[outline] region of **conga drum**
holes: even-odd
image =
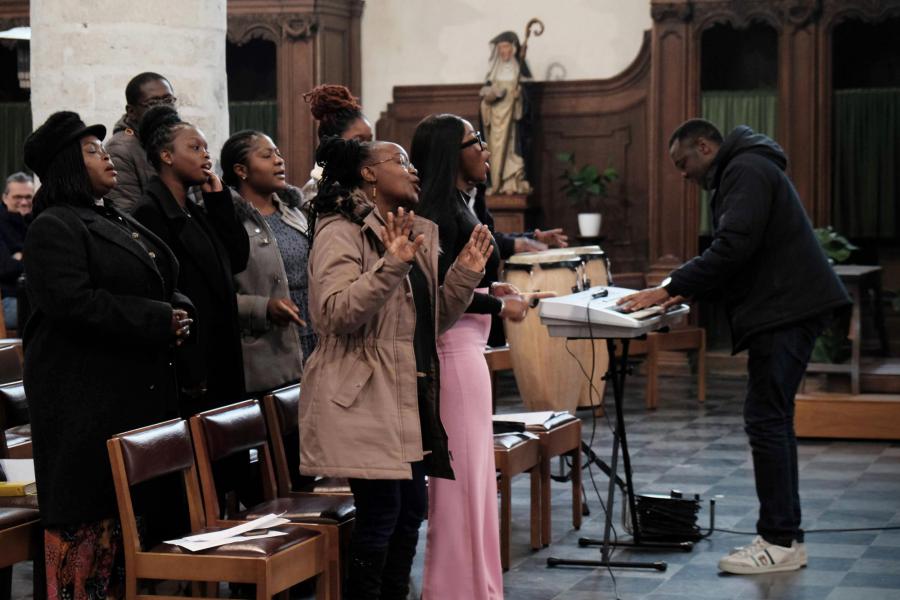
[[[592,287],[609,285],[607,254],[598,246],[583,246],[566,248],[581,259],[581,271],[580,280],[585,290]],[[587,377],[582,376],[583,385],[577,406],[589,406],[599,404],[602,399],[606,382],[602,379],[608,368],[609,357],[606,343],[602,340],[593,340],[594,372],[593,380],[595,391],[591,398]],[[575,353],[590,375],[590,364],[592,353],[591,340],[578,340],[570,342],[569,348]]]
[[[577,363],[567,352],[565,338],[551,338],[546,327],[541,324],[538,310],[530,310],[526,318],[521,322],[504,321],[506,335],[510,348],[510,356],[518,388],[528,411],[565,410],[573,411],[577,406],[586,380]],[[581,258],[567,249],[560,249],[514,255],[505,262],[504,280],[514,285],[522,292],[552,291],[560,295],[571,294],[577,287],[582,267]]]

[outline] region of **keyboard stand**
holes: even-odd
[[[615,408],[615,427],[611,457],[609,465],[610,472],[603,539],[579,538],[578,544],[582,547],[597,545],[601,546],[601,560],[579,560],[548,557],[547,566],[577,566],[666,570],[668,564],[662,561],[646,562],[610,560],[613,550],[618,547],[691,551],[693,546],[691,542],[679,543],[657,543],[642,541],[637,514],[631,465],[623,413],[625,379],[629,371],[628,354],[630,339],[641,337],[650,331],[660,329],[664,324],[642,328],[617,328],[602,327],[574,326],[566,332],[570,339],[592,339],[605,339],[609,356],[609,364],[606,379],[612,382]],[[611,536],[615,490],[618,478],[617,472],[620,449],[625,478],[624,499],[628,504],[632,531],[632,542],[612,541]],[[616,340],[622,345],[621,357],[616,357]]]

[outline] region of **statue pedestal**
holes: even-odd
[[[494,218],[496,232],[509,233],[523,232],[525,228],[525,214],[528,208],[528,194],[487,194],[486,199],[486,204]]]

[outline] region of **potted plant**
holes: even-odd
[[[578,215],[579,232],[582,237],[595,237],[599,235],[602,217],[596,207],[598,199],[608,197],[608,184],[616,180],[618,176],[616,169],[611,166],[602,171],[597,167],[589,164],[576,168],[574,153],[566,152],[557,153],[558,160],[567,165],[560,178],[564,181],[561,191],[565,192],[572,205],[582,210]]]
[[[851,345],[848,338],[849,324],[849,310],[834,320],[828,328],[817,338],[812,353],[811,362],[838,363],[846,361],[851,355]],[[814,232],[829,261],[833,264],[840,264],[847,260],[858,247],[853,244],[844,236],[835,231],[831,226],[816,228]]]

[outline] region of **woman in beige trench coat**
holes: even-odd
[[[438,286],[438,232],[435,223],[415,216],[412,211],[418,200],[418,177],[403,148],[388,142],[362,143],[330,137],[317,149],[317,162],[323,166],[323,177],[310,214],[313,237],[309,264],[310,316],[320,342],[306,364],[300,411],[301,470],[304,474],[349,477],[357,511],[345,599],[405,599],[419,528],[428,510],[424,475],[453,478],[446,435],[440,421],[438,400],[439,378],[435,338],[454,323],[471,300],[491,248],[488,228],[479,225],[447,274],[443,286]]]

